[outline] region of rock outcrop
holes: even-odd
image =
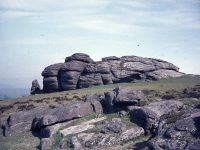
[[[67,105],[52,109],[48,107],[43,107],[35,108],[31,110],[27,111],[23,111],[14,113],[9,116],[6,122],[3,126],[4,134],[6,136],[11,136],[16,134],[17,133],[23,133],[23,132],[32,130],[34,131],[38,131],[48,126],[53,125],[57,123],[67,122],[67,121],[83,117],[88,115],[92,113],[102,113],[103,111],[101,106],[97,101],[95,106],[93,103],[88,102],[76,101],[75,101]]]
[[[166,100],[168,101],[155,102],[143,107],[131,106],[128,108],[132,117],[132,119],[145,129],[146,133],[150,133],[150,132],[154,134],[156,133],[160,123],[163,119],[169,118],[174,116],[182,111],[184,107],[184,105],[182,102],[178,101],[170,100]]]
[[[149,142],[149,149],[158,150],[156,149],[163,150],[169,150],[173,149],[180,150],[198,150],[200,147],[200,126],[199,128],[200,120],[200,111],[196,109],[197,110],[194,109],[189,112],[184,114],[181,118],[177,119],[175,122],[168,125],[164,125],[161,129],[160,127],[160,134],[158,134],[155,138],[150,141]]]
[[[37,80],[33,80],[32,83],[31,91],[31,95],[38,94],[40,94],[42,92],[38,81]]]
[[[95,62],[86,54],[80,53],[76,53],[71,56],[66,58],[65,62],[51,65],[45,68],[42,74],[43,78],[43,92],[54,92],[59,91],[72,90],[80,88],[85,88],[97,85],[103,85],[115,83],[128,82],[135,82],[139,80],[157,80],[162,78],[173,77],[177,77],[183,75],[183,74],[179,72],[179,68],[172,64],[168,62],[162,60],[156,59],[133,56],[124,56],[120,58],[114,56],[102,58],[102,61]]]

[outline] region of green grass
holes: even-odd
[[[36,148],[36,146],[38,146],[40,142],[40,140],[32,135],[31,132],[25,132],[27,133],[22,133],[15,136],[7,137],[0,136],[0,150],[31,150]]]
[[[158,81],[143,82],[133,83],[119,83],[118,85],[123,88],[128,88],[141,90],[144,89],[161,90],[178,89],[176,90],[182,89],[186,87],[191,87],[197,84],[200,84],[200,77],[197,77],[189,75],[185,75],[185,76],[174,78],[162,79]],[[33,100],[40,100],[46,98],[66,97],[70,99],[71,97],[72,99],[75,95],[77,96],[90,95],[96,93],[100,93],[105,92],[111,90],[116,87],[117,84],[112,84],[108,85],[104,85],[91,87],[90,88],[80,89],[67,91],[50,93],[48,94],[44,94],[32,95],[27,97],[23,97],[15,99],[14,98],[15,101],[19,100],[21,101],[30,99]]]
[[[5,107],[13,106],[11,107],[14,107],[5,111],[4,116],[14,112],[20,111],[20,108],[25,108],[25,106],[20,106],[23,105],[29,105],[35,107],[48,106],[55,107],[59,106],[64,105],[73,99],[81,99],[83,96],[90,95],[97,93],[101,93],[112,90],[116,87],[116,84],[109,84],[111,85],[106,85],[90,87],[91,88],[80,89],[68,91],[58,92],[46,94],[31,95],[31,96],[24,97],[13,99],[15,100],[0,101],[0,106]],[[162,79],[158,81],[141,82],[135,83],[123,83],[117,84],[122,88],[132,89],[139,90],[154,90],[159,94],[158,92],[163,93],[169,90],[175,90],[178,92],[188,87],[192,87],[196,85],[200,85],[200,77],[198,76],[186,75],[185,76],[174,78]],[[156,96],[152,95],[154,99]],[[158,95],[159,98],[161,96],[159,95]]]

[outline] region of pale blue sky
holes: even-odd
[[[30,88],[32,80],[36,78],[42,81],[41,73],[44,67],[54,63],[63,62],[65,57],[76,52],[82,52],[87,53],[95,60],[100,60],[101,57],[113,55],[119,56],[126,55],[134,55],[164,59],[171,62],[180,67],[180,71],[188,73],[200,74],[200,0],[72,0],[0,0],[0,53],[1,57],[0,62],[0,84],[16,87],[21,87]]]

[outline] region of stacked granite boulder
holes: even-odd
[[[156,59],[133,56],[124,56],[120,58],[115,56],[108,57],[102,58],[102,61],[95,62],[91,59],[89,55],[81,53],[76,53],[71,56],[66,58],[64,63],[60,63],[51,65],[45,68],[42,74],[43,78],[43,92],[54,92],[59,91],[72,90],[81,88],[85,88],[97,85],[103,85],[115,83],[130,82],[135,82],[141,80],[157,80],[162,78],[173,77],[177,77],[183,75],[183,74],[179,72],[179,68],[172,64],[168,62],[162,60]]]

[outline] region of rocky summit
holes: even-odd
[[[89,55],[81,53],[76,53],[66,58],[64,63],[59,63],[51,65],[45,68],[42,73],[43,79],[43,92],[46,93],[60,91],[74,90],[75,89],[86,88],[97,85],[103,85],[115,83],[130,82],[144,81],[153,80],[158,80],[162,78],[182,76],[184,74],[179,72],[179,68],[171,63],[159,59],[147,58],[135,56],[127,56],[119,57],[113,56],[102,58],[102,61],[95,61],[91,59]],[[32,91],[32,95],[38,92]]]

